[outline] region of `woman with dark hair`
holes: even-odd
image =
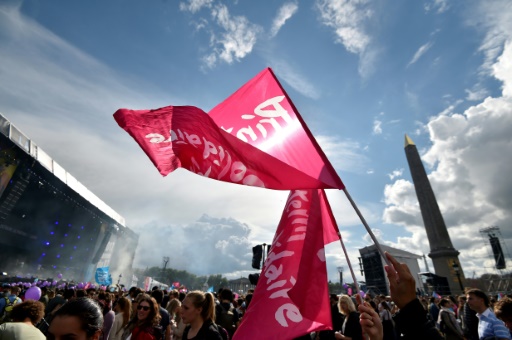
[[[121,340],[122,333],[124,328],[128,324],[130,320],[131,306],[131,300],[125,297],[120,297],[117,301],[117,303],[114,309],[117,314],[115,316],[115,320],[113,326],[111,330],[110,339],[113,340]]]
[[[133,317],[127,325],[122,335],[122,339],[139,340],[159,340],[162,336],[162,331],[159,327],[160,317],[158,304],[154,298],[147,294],[142,294],[137,297],[137,310]]]
[[[386,340],[395,340],[396,338],[394,326],[394,322],[392,318],[392,314],[389,305],[386,301],[382,301],[379,305],[379,315],[382,322],[383,328],[383,339]]]
[[[102,335],[100,336],[100,340],[110,340],[110,334],[115,317],[115,313],[112,309],[112,305],[113,295],[107,292],[98,292],[97,300],[102,310],[104,320],[102,332]]]
[[[38,301],[30,300],[14,305],[10,315],[13,322],[8,322],[0,325],[0,339],[23,340],[25,339],[30,340],[44,340],[46,338],[40,330],[35,327],[36,324],[40,322],[44,315],[44,304]]]
[[[222,340],[222,337],[217,327],[214,323],[215,317],[215,303],[213,295],[210,293],[205,293],[201,291],[193,291],[188,293],[182,303],[181,310],[181,317],[184,323],[189,325],[184,330],[182,339],[185,340],[191,339],[198,340]]]
[[[79,340],[98,340],[101,334],[103,325],[103,317],[102,312],[98,304],[92,299],[83,297],[68,301],[59,308],[55,313],[48,330],[47,339],[54,340],[68,339],[71,338]]]
[[[455,312],[451,309],[452,305],[452,301],[448,299],[444,298],[439,303],[441,309],[439,315],[438,319],[438,323],[440,326],[440,330],[445,334],[445,339],[452,340],[460,339],[464,339],[462,328],[456,320]]]

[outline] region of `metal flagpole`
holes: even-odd
[[[340,237],[340,242],[344,252],[347,262],[348,266],[350,270],[353,281],[355,285],[357,294],[359,294],[360,290],[359,286],[356,279],[352,266],[349,258],[345,247],[341,236],[341,234],[338,230],[338,234]]]
[[[367,231],[370,236],[372,239],[377,249],[381,256],[386,262],[388,266],[392,267],[391,263],[390,262],[386,257],[378,241],[364,218],[359,210],[357,206],[348,192],[346,188],[343,189],[343,190],[351,204],[356,212]]]

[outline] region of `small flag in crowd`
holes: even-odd
[[[438,292],[433,291],[432,296],[437,299],[441,299],[443,297],[437,293]]]

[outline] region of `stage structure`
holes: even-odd
[[[461,294],[465,281],[465,277],[458,258],[459,251],[454,248],[434,193],[415,144],[406,134],[405,137],[405,151],[416,193],[430,247],[430,252],[428,255],[433,261],[435,273],[439,276],[447,278],[450,291],[456,294]]]
[[[507,292],[510,288],[511,276],[506,274],[507,267],[510,268],[511,264],[511,257],[503,237],[498,226],[491,226],[489,227],[480,229],[479,231],[485,242],[489,242],[490,246],[488,247],[489,257],[493,258],[494,262],[493,270],[500,276],[497,278],[491,278],[488,283],[488,292],[494,293]]]
[[[384,268],[385,263],[375,245],[371,245],[359,250],[360,255],[359,259],[362,273],[365,278],[366,286],[367,290],[371,290],[375,294],[382,294],[389,295],[389,285]],[[407,264],[416,281],[416,287],[423,287],[423,284],[418,274],[420,271],[418,260],[422,258],[421,256],[402,250],[394,248],[381,244],[382,250],[388,252],[400,262]]]
[[[96,267],[109,267],[115,284],[118,277],[131,278],[133,260],[138,242],[138,235],[126,227],[124,218],[117,213],[84,186],[0,113],[0,231],[2,235],[0,239],[0,270],[12,275],[18,275],[22,277],[57,278],[62,275],[63,280],[74,280],[80,282],[93,281]]]

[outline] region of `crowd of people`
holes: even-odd
[[[121,340],[157,340],[206,339],[223,340],[232,338],[240,324],[252,298],[252,291],[236,299],[230,289],[221,289],[216,295],[199,291],[184,292],[159,290],[156,286],[149,293],[135,287],[126,292],[119,290],[111,292],[94,289],[64,289],[55,291],[45,288],[39,301],[20,298],[21,287],[5,285],[0,302],[0,340],[35,339],[47,339],[64,340],[68,339]],[[416,295],[415,281],[407,266],[398,262],[390,255],[385,253],[392,266],[386,266],[391,295],[367,296],[330,295],[333,330],[325,330],[305,335],[299,339],[318,340],[342,339],[346,340],[451,339],[483,340],[488,339],[511,339],[512,321],[512,298],[503,297],[497,302],[479,289],[466,289],[464,296],[426,299]]]

